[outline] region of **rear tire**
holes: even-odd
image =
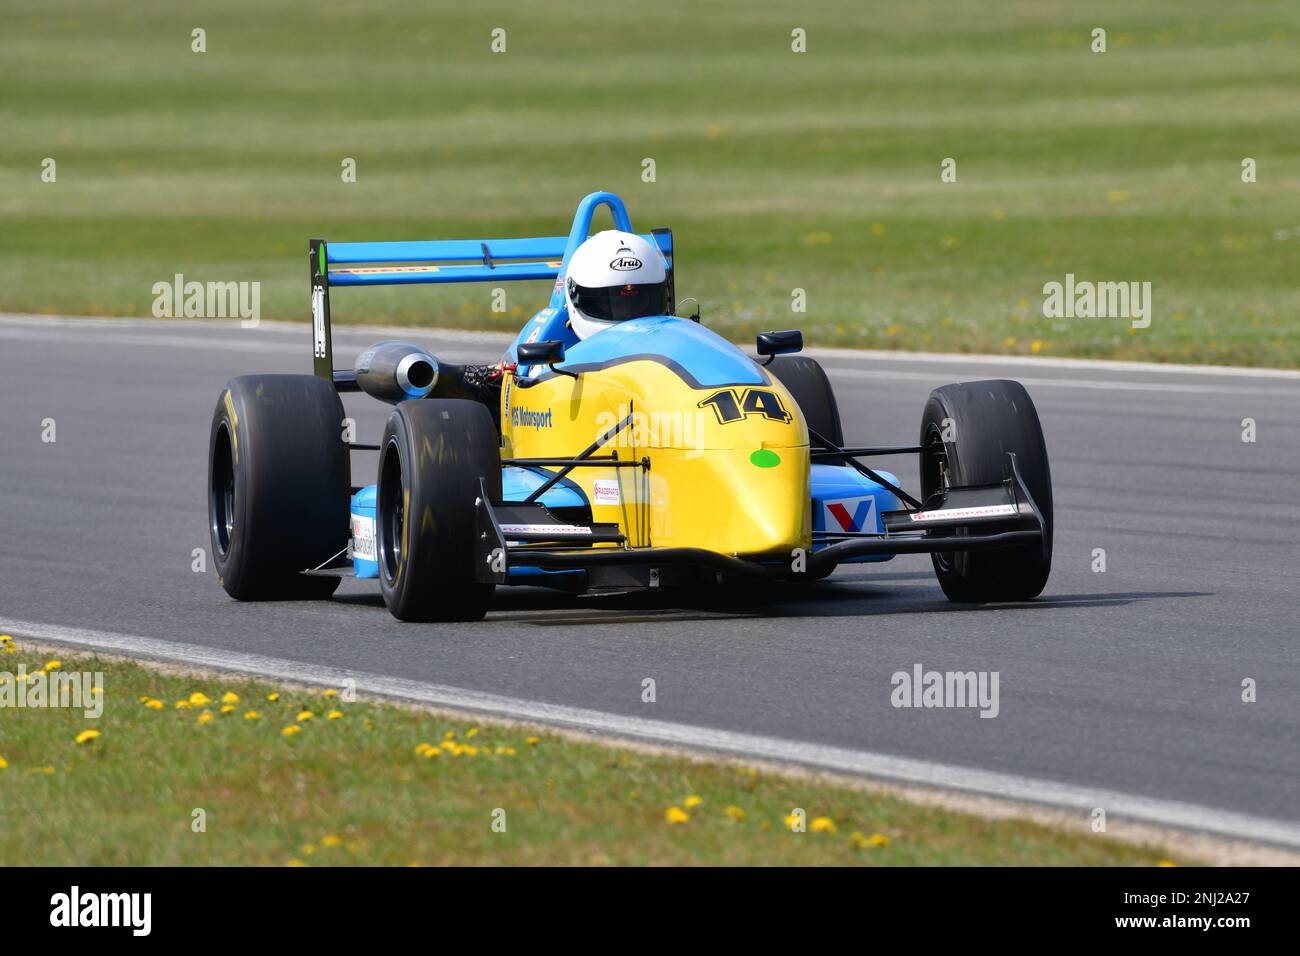
[[[1046,552],[1037,544],[981,551],[932,554],[935,573],[946,596],[955,602],[1023,601],[1040,595],[1050,574],[1053,521],[1053,506],[1050,468],[1040,422],[1031,398],[1020,383],[1006,379],[947,385],[933,391],[925,407],[920,436],[920,445],[944,444],[944,455],[921,455],[922,500],[942,490],[941,463],[946,465],[950,485],[992,484],[1004,480],[1009,452],[1016,454],[1017,467],[1046,523]],[[944,442],[945,420],[951,420],[950,442]]]
[[[479,479],[484,479],[489,496],[500,500],[501,474],[498,432],[487,406],[470,400],[424,399],[402,402],[391,412],[381,445],[376,516],[377,555],[381,588],[386,605],[394,616],[403,621],[461,621],[481,619],[486,613],[495,585],[475,580],[476,528],[475,498],[480,495]]]
[[[343,406],[331,382],[310,375],[264,375],[238,377],[227,382],[214,412],[210,435],[208,498],[212,551],[221,586],[237,600],[321,599],[330,596],[340,583],[337,577],[305,577],[298,572],[321,565],[347,547],[349,532],[350,462],[342,437]]]
[[[843,433],[838,407],[831,384],[822,366],[814,359],[797,355],[777,357],[766,367],[785,387],[793,396],[801,411],[808,427],[838,446],[843,446]]]

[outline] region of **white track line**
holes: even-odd
[[[894,363],[1022,366],[1032,368],[1089,369],[1106,372],[1129,372],[1300,380],[1300,370],[1227,366],[1189,365],[1096,359],[1012,355],[916,352],[813,347],[805,349],[805,354],[817,358]],[[255,334],[259,331],[304,335],[306,323],[263,320],[256,329],[241,329],[238,320],[86,317],[0,313],[0,326],[22,327],[49,326],[68,328],[102,328],[157,329],[164,326],[186,329],[217,329]],[[355,334],[389,337],[414,336],[475,344],[508,346],[515,336],[509,333],[431,327],[362,325],[333,326],[334,336]]]
[[[73,628],[26,621],[0,619],[0,628],[11,634],[55,643],[320,686],[339,687],[351,680],[362,693],[619,737],[813,767],[904,783],[957,790],[1015,801],[1044,804],[1087,813],[1102,806],[1110,816],[1300,848],[1300,824],[1233,813],[1202,806],[894,756],[614,714],[501,696],[477,691],[119,633]]]
[[[1279,382],[1275,387],[1246,385],[1226,385],[1191,383],[1139,382],[1116,379],[1112,380],[1067,378],[1047,378],[1017,375],[1015,380],[1028,387],[1066,388],[1107,391],[1132,391],[1183,394],[1213,394],[1300,398],[1300,382],[1293,384]],[[825,370],[832,380],[844,378],[871,380],[885,380],[937,382],[937,373],[931,372],[850,368],[829,366]]]

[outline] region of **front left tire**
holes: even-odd
[[[487,406],[471,400],[421,399],[399,403],[390,415],[381,443],[376,516],[377,555],[382,596],[392,615],[403,621],[467,621],[484,617],[496,586],[475,580],[477,526],[475,500],[481,494],[480,480],[493,501],[501,498],[500,436]]]

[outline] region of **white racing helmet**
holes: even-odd
[[[641,236],[616,230],[606,230],[590,237],[575,250],[569,261],[565,279],[565,296],[570,325],[579,338],[583,339],[625,320],[665,314],[669,308],[666,269],[662,256],[657,248]]]

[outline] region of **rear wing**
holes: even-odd
[[[505,239],[330,243],[323,239],[310,239],[311,305],[313,328],[313,370],[316,375],[338,382],[333,365],[329,294],[332,287],[544,280],[556,280],[561,276],[573,251],[588,237],[593,213],[602,205],[609,207],[616,229],[633,231],[622,201],[614,194],[599,192],[586,196],[579,205],[569,236]],[[657,229],[643,236],[663,253],[668,274],[670,310],[675,307],[672,230]],[[555,281],[550,307],[563,308],[564,300],[561,282]]]

